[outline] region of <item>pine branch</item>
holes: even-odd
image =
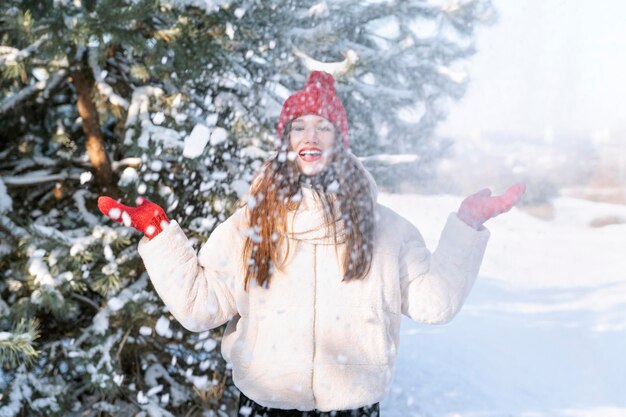
[[[18,226],[10,219],[6,216],[0,214],[0,229],[17,240],[25,237],[29,234],[26,230]]]
[[[33,341],[39,337],[37,322],[32,319],[27,323],[22,320],[17,325],[15,329],[11,332],[0,332],[0,363],[4,366],[15,367],[22,363],[31,363],[37,357],[38,353],[33,346]]]
[[[0,170],[5,171],[12,171],[13,174],[18,174],[23,171],[30,169],[42,168],[57,169],[67,168],[69,163],[75,168],[80,168],[86,170],[91,170],[93,166],[91,162],[80,157],[71,158],[71,160],[67,159],[55,160],[51,158],[40,156],[34,156],[30,159],[14,160],[3,160],[13,151],[13,147],[4,152],[0,152]],[[125,167],[131,167],[136,168],[142,165],[141,157],[128,157],[117,161],[112,161],[112,167],[113,171],[118,172],[122,171]],[[0,178],[4,178],[1,174]]]
[[[127,167],[131,167],[136,168],[141,166],[142,164],[141,158],[137,157],[128,157],[121,160],[112,162],[112,169],[117,172],[121,171],[122,170]]]
[[[23,60],[27,58],[34,52],[38,50],[41,45],[45,42],[50,39],[50,34],[45,34],[36,41],[27,47],[21,50],[14,48],[3,47],[0,50],[0,66],[8,65],[6,66],[14,65]]]
[[[49,182],[60,181],[69,179],[78,180],[80,179],[80,172],[72,169],[72,170],[62,172],[53,174],[48,170],[43,170],[31,172],[25,175],[19,176],[3,176],[2,179],[7,186],[19,187],[36,185]]]
[[[0,102],[0,117],[5,116],[9,111],[13,111],[27,101],[33,98],[42,92],[44,97],[48,98],[54,90],[55,91],[67,78],[68,72],[65,70],[61,70],[45,81],[39,81],[24,88],[17,93],[7,97]]]
[[[100,307],[94,302],[90,299],[86,297],[79,294],[73,292],[72,294],[71,292],[71,298],[75,299],[93,308],[96,312],[100,311]]]

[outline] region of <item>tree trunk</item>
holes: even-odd
[[[86,65],[82,65],[72,73],[72,82],[75,87],[77,96],[77,107],[79,114],[82,119],[82,125],[83,131],[86,137],[86,147],[91,163],[93,164],[96,183],[107,188],[112,184],[113,178],[111,164],[108,155],[106,151],[100,126],[97,111],[92,99],[92,95],[94,88],[94,82],[93,75]]]

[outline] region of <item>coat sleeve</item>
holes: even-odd
[[[437,324],[447,323],[459,312],[476,279],[490,233],[485,227],[476,230],[466,224],[457,217],[455,213],[451,213],[444,227],[437,249],[431,254],[418,230],[412,226],[402,245],[400,256],[400,279],[402,290],[402,313],[418,322]]]
[[[240,238],[231,217],[215,229],[197,255],[190,242],[177,222],[173,221],[160,233],[150,241],[145,237],[139,242],[138,251],[143,261],[149,276],[157,292],[175,318],[189,331],[204,331],[221,325],[238,313],[235,294],[237,281],[240,277],[238,268],[241,264],[238,258],[241,254],[239,244]]]

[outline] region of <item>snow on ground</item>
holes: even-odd
[[[557,198],[555,202],[555,218],[549,221],[536,219],[516,208],[487,223],[491,237],[477,282],[463,309],[451,323],[441,326],[422,325],[403,317],[400,348],[394,383],[388,396],[381,404],[381,415],[389,417],[626,417],[626,285],[626,224],[593,228],[588,226],[593,219],[607,216],[626,217],[626,206],[597,203],[569,198]],[[434,251],[448,213],[457,210],[461,197],[380,194],[379,202],[392,208],[413,222],[421,231],[430,249]]]

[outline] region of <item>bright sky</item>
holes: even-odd
[[[465,97],[451,106],[448,119],[440,125],[440,133],[462,136],[478,132],[505,132],[545,136],[547,131],[558,132],[592,133],[608,129],[613,134],[626,131],[626,14],[626,0],[493,0],[500,16],[497,23],[479,30],[476,44],[478,51],[467,65],[472,80]]]

